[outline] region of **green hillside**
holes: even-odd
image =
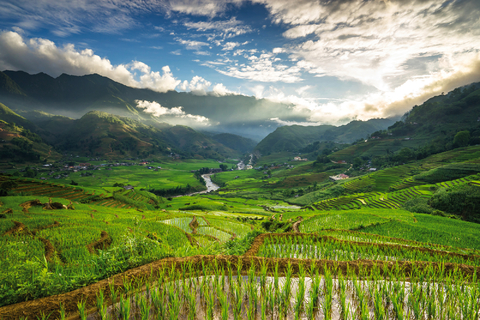
[[[226,146],[243,154],[244,153],[251,152],[257,144],[256,142],[250,139],[240,136],[232,134],[226,133],[217,134],[212,136],[212,139]]]
[[[146,125],[130,118],[121,117],[99,111],[92,111],[84,115],[81,119],[75,120],[64,117],[53,117],[43,123],[45,129],[50,130],[57,138],[60,133],[63,138],[55,142],[64,150],[80,154],[110,157],[122,157],[137,156],[148,157],[148,155],[169,155],[175,153],[188,158],[196,157],[217,159],[237,156],[236,152],[192,129],[184,126],[165,126],[161,129]]]
[[[31,129],[35,128],[34,124],[29,121],[22,116],[21,116],[14,112],[4,104],[0,103],[0,120],[2,120],[10,123],[14,123],[23,127]]]
[[[24,96],[2,94],[2,83],[0,83],[0,101],[6,100],[15,110],[40,110],[50,113],[75,118],[79,118],[89,111],[98,110],[118,115],[131,117],[137,120],[149,120],[153,116],[136,107],[136,100],[156,101],[164,107],[171,108],[181,106],[186,113],[205,116],[210,119],[212,123],[217,123],[215,131],[220,132],[228,132],[259,140],[272,131],[268,126],[278,127],[269,119],[275,116],[288,117],[288,105],[241,95],[230,95],[218,97],[214,95],[198,96],[191,93],[171,91],[163,93],[153,91],[149,89],[132,88],[116,82],[110,79],[96,74],[81,76],[75,76],[63,74],[56,79],[43,73],[32,75],[22,71],[3,71],[4,75],[11,79],[12,85],[7,86],[11,89],[13,85],[20,89]],[[9,90],[6,85],[4,90]]]
[[[353,121],[346,125],[336,127],[331,125],[311,126],[301,126],[297,125],[280,127],[266,137],[256,146],[255,150],[257,150],[262,154],[267,155],[276,152],[290,151],[291,152],[298,151],[308,145],[317,141],[333,141],[339,143],[349,143],[366,137],[373,132],[384,129],[391,125],[393,121],[386,119],[374,119],[366,121]]]
[[[14,95],[25,96],[25,94],[17,83],[16,83],[6,74],[0,71],[0,93],[4,94],[5,95]]]

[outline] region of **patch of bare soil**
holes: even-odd
[[[104,249],[108,248],[111,244],[112,240],[106,231],[102,231],[101,234],[101,238],[98,240],[93,242],[88,245],[87,246],[88,251],[92,254],[96,253],[96,250]]]
[[[54,223],[50,225],[39,227],[31,231],[32,235],[36,235],[36,233],[42,230],[58,227],[60,226],[60,223],[58,221],[54,221]]]
[[[2,210],[2,214],[12,214],[13,213],[13,209],[11,208],[9,208],[7,209],[3,211]]]
[[[25,213],[29,213],[28,209],[34,206],[43,206],[43,204],[37,199],[33,200],[27,201],[19,205],[19,206],[23,208],[22,211]]]
[[[20,232],[27,229],[27,227],[22,223],[17,221],[13,221],[14,225],[11,229],[7,230],[3,235],[4,236],[12,235],[12,234]]]
[[[209,221],[204,217],[202,217],[202,218],[209,227],[211,225]]]
[[[51,261],[55,254],[55,249],[54,247],[49,240],[44,238],[38,237],[39,240],[44,244],[45,248],[45,257],[47,261]]]
[[[185,232],[184,233],[192,246],[200,247],[199,246],[199,245],[197,241],[196,241],[189,233]]]
[[[303,219],[301,216],[300,219],[293,224],[292,227],[294,232],[296,233],[300,233],[299,227],[301,222],[303,221]]]
[[[189,226],[192,230],[192,234],[196,234],[197,232],[197,228],[199,225],[198,221],[197,220],[196,216],[193,216],[192,220],[189,224]]]
[[[67,313],[77,314],[77,301],[86,300],[88,313],[95,313],[96,295],[100,290],[109,292],[109,284],[113,285],[116,290],[124,291],[124,281],[143,280],[154,281],[158,274],[152,271],[167,267],[169,269],[175,268],[181,272],[183,266],[187,263],[192,263],[193,271],[202,270],[202,265],[214,265],[225,268],[229,266],[234,269],[239,268],[246,275],[252,264],[258,269],[263,265],[267,265],[268,275],[272,276],[278,263],[278,276],[284,276],[289,265],[295,275],[299,273],[300,265],[312,267],[322,275],[326,267],[336,275],[340,273],[347,275],[347,271],[354,272],[359,275],[366,271],[376,270],[383,276],[387,276],[398,268],[407,275],[414,270],[421,270],[431,267],[444,270],[447,274],[457,269],[466,276],[480,275],[480,268],[470,266],[447,263],[443,265],[437,263],[417,262],[389,262],[369,260],[343,261],[296,259],[283,259],[237,256],[217,256],[195,256],[183,258],[168,258],[156,261],[140,267],[135,268],[83,288],[66,293],[11,305],[0,308],[0,319],[7,320],[18,319],[22,317],[34,318],[42,313],[51,315],[50,317],[54,319],[59,317],[60,303],[64,306]],[[75,314],[68,319],[80,319]],[[106,300],[110,299],[107,294]]]

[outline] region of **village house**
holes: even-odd
[[[330,176],[329,178],[334,181],[342,180],[344,179],[348,179],[349,177],[349,176],[344,174],[340,174],[335,176]]]
[[[308,161],[308,159],[306,158],[302,158],[298,156],[296,156],[295,158],[294,156],[294,161]]]

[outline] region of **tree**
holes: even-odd
[[[405,147],[406,148],[401,149],[397,156],[397,160],[400,162],[405,162],[415,157],[415,153],[409,148]]]
[[[28,166],[25,170],[25,172],[24,177],[33,178],[37,175],[37,171],[32,169],[29,167]]]
[[[358,157],[356,157],[355,159],[354,157],[353,166],[355,169],[359,169],[360,168],[362,164],[362,160]]]
[[[220,164],[219,166],[222,171],[226,171],[228,168],[229,167],[225,164]]]
[[[460,147],[462,147],[467,146],[470,139],[470,132],[467,130],[463,131],[461,131],[456,134],[454,138],[454,145]]]

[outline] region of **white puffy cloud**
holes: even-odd
[[[450,1],[426,0],[422,1],[406,0],[373,1],[353,0],[344,1],[276,0],[251,0],[265,5],[275,23],[282,23],[291,27],[283,34],[286,39],[297,39],[297,44],[286,44],[282,49],[289,53],[291,61],[298,61],[297,65],[306,71],[318,76],[330,75],[343,79],[353,79],[375,87],[385,92],[401,84],[413,76],[424,75],[427,61],[429,57],[434,59],[440,56],[455,55],[461,60],[460,54],[478,50],[477,44],[480,40],[480,3],[473,1]],[[314,36],[301,41],[307,35]]]
[[[179,89],[183,91],[188,91],[195,95],[202,96],[208,95],[219,96],[223,96],[233,94],[238,94],[234,92],[227,89],[226,86],[221,83],[218,83],[214,85],[211,91],[209,91],[210,87],[212,84],[211,82],[199,76],[194,76],[190,82],[186,80],[179,85]]]
[[[421,104],[433,96],[448,92],[458,87],[480,81],[480,54],[471,53],[467,56],[461,55],[465,59],[460,60],[455,58],[442,60],[443,69],[427,76],[412,78],[390,91],[380,91],[366,95],[357,99],[336,100],[332,99],[324,104],[323,99],[305,98],[293,95],[286,95],[281,91],[272,87],[265,91],[263,86],[251,90],[257,97],[293,105],[292,114],[297,113],[305,116],[306,121],[294,123],[303,125],[335,124],[344,124],[354,119],[365,120],[378,117],[383,118],[401,115],[408,111],[415,105]],[[271,119],[276,122],[284,125],[295,124],[281,119]],[[300,87],[299,94],[303,93],[305,87]],[[445,71],[447,69],[452,71]]]
[[[254,93],[254,96],[258,99],[264,98],[263,97],[263,95],[265,88],[263,85],[257,85],[252,88],[250,88],[250,91]]]
[[[144,112],[151,114],[156,117],[162,117],[175,124],[182,124],[194,126],[206,126],[210,125],[209,119],[203,116],[197,115],[187,114],[181,106],[171,108],[167,108],[162,106],[158,103],[154,101],[136,100],[137,108],[143,109]]]
[[[199,76],[194,76],[190,82],[186,80],[182,82],[179,88],[184,91],[190,91],[192,94],[202,96],[207,95],[207,91],[211,84],[212,83]]]
[[[208,93],[215,96],[223,96],[232,94],[236,94],[236,93],[227,89],[226,86],[221,83],[219,83],[214,85],[212,91]]]
[[[113,65],[108,59],[95,55],[92,49],[77,50],[72,43],[58,48],[54,42],[46,39],[34,38],[25,40],[18,32],[6,31],[0,34],[0,70],[22,70],[31,73],[44,72],[52,76],[58,76],[63,73],[74,75],[83,75],[96,73],[128,86],[151,89],[160,92],[172,91],[180,82],[173,75],[168,65],[162,68],[162,72],[152,71],[148,65],[138,61],[133,61],[128,64]],[[138,76],[135,71],[140,72]]]

